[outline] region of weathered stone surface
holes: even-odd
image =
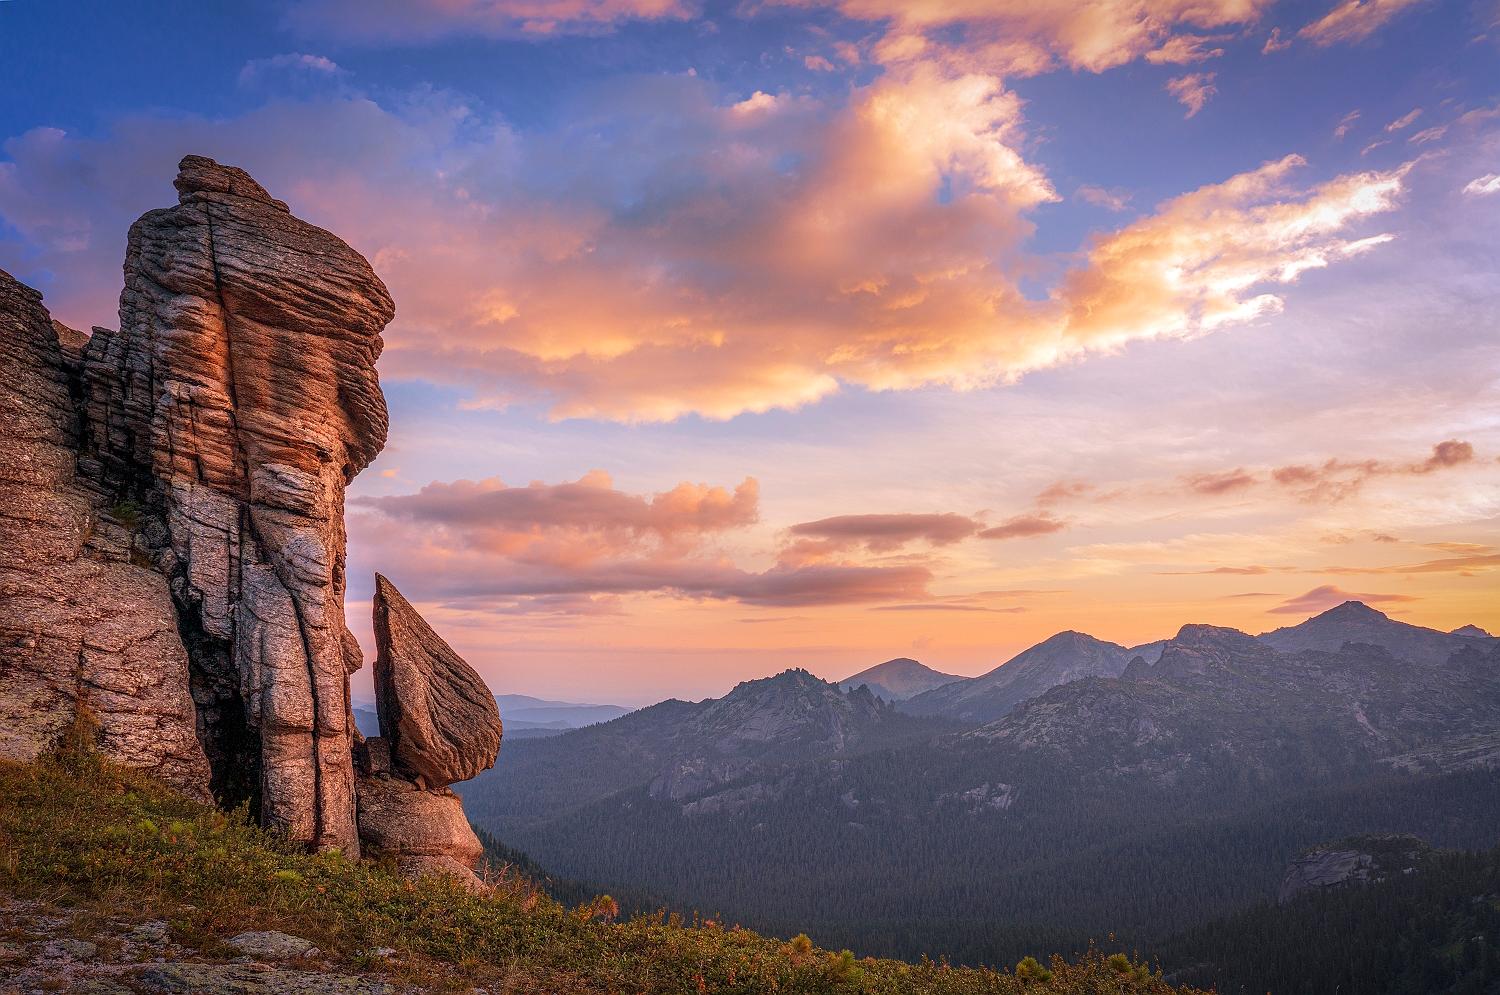
[[[502,725],[495,700],[482,678],[437,635],[387,578],[377,574],[374,604],[374,624],[377,646],[374,678],[382,737],[389,745],[392,767],[424,787],[440,787],[473,777],[494,765],[502,736]]]
[[[344,620],[344,487],[383,447],[388,421],[374,366],[394,306],[382,284],[362,257],[335,236],[297,219],[243,171],[190,155],[177,176],[178,207],[146,213],[130,230],[118,333],[97,330],[83,351],[89,434],[106,482],[144,507],[151,562],[168,577],[195,672],[194,688],[216,791],[225,801],[259,797],[262,821],[318,846],[357,850],[347,675],[363,661]]]
[[[282,932],[272,930],[243,932],[228,939],[226,943],[238,953],[264,960],[283,960],[315,956],[320,952],[310,940]]]
[[[76,474],[79,428],[70,365],[39,294],[0,271],[0,688],[0,756],[27,761],[49,748],[82,709],[99,719],[103,748],[118,760],[147,770],[195,797],[207,798],[210,772],[196,734],[187,655],[178,636],[175,614],[164,577],[140,565],[138,522],[131,506],[110,507],[101,492]]]
[[[408,874],[445,873],[457,877],[469,886],[478,886],[478,880],[473,871],[483,852],[482,846],[466,818],[459,797],[448,789],[425,789],[400,777],[375,775],[360,778],[358,784],[359,826],[364,842],[369,846],[396,858],[399,867]]]

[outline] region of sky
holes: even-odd
[[[721,694],[737,682],[800,666],[834,680],[896,655],[969,676],[1064,628],[1130,645],[1168,636],[1190,621],[1267,631],[1354,598],[1418,625],[1500,624],[1500,0],[741,0],[307,0],[303,2],[0,0],[0,267],[42,291],[54,316],[75,327],[114,326],[127,227],[143,211],[172,204],[176,160],[192,152],[244,167],[299,215],[338,234],[369,258],[398,304],[379,369],[393,419],[389,446],[348,492],[350,624],[369,652],[373,571],[384,572],[497,691],[633,705]]]

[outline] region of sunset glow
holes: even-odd
[[[349,625],[367,646],[374,570],[384,572],[497,691],[632,705],[721,694],[737,682],[800,666],[834,680],[891,657],[910,656],[949,674],[978,675],[1058,630],[1077,629],[1126,645],[1169,636],[1187,621],[1265,632],[1353,598],[1422,626],[1500,625],[1500,11],[1484,2],[1144,0],[1117,3],[843,0],[712,3],[683,0],[325,0],[293,5],[204,4],[161,28],[181,58],[162,65],[122,11],[88,19],[72,51],[13,43],[60,30],[49,3],[0,3],[8,54],[0,70],[0,261],[71,327],[116,326],[124,231],[144,210],[173,202],[165,183],[187,151],[243,166],[303,218],[337,233],[368,259],[397,302],[379,369],[393,417],[389,445],[348,492]],[[191,38],[220,38],[215,64],[194,62]]]

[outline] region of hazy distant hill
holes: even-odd
[[[1466,646],[1484,647],[1499,642],[1476,626],[1466,626],[1448,633],[1391,619],[1385,614],[1358,601],[1348,601],[1302,623],[1262,634],[1258,638],[1270,647],[1287,652],[1309,649],[1336,650],[1346,642],[1363,643],[1382,646],[1398,657],[1425,664],[1440,664],[1454,652]]]
[[[495,696],[504,721],[525,723],[530,727],[576,728],[613,719],[629,713],[634,709],[614,704],[590,704],[548,700],[520,694],[503,694]]]
[[[837,687],[847,691],[866,685],[876,697],[889,702],[903,701],[922,693],[963,679],[957,676],[941,673],[910,658],[896,658],[869,668],[839,682]]]
[[[1130,649],[1075,631],[1066,630],[1024,651],[994,670],[979,677],[956,681],[914,697],[902,704],[902,710],[917,715],[934,715],[975,723],[991,721],[1002,717],[1021,702],[1062,684],[1085,677],[1118,677],[1133,657],[1141,654],[1150,663],[1160,654],[1161,642]]]
[[[1469,641],[1442,663],[1421,666],[1370,643],[1287,654],[1236,630],[1186,625],[1149,664],[1143,657],[1120,677],[1088,676],[1049,688],[997,720],[950,732],[939,720],[902,715],[863,692],[845,694],[802,673],[744,685],[716,703],[667,702],[619,720],[543,741],[518,743],[503,765],[462,788],[472,817],[561,874],[612,885],[616,882],[773,931],[797,926],[837,944],[875,951],[1009,962],[1029,950],[1079,944],[1111,928],[1142,944],[1276,896],[1285,864],[1308,845],[1357,833],[1418,833],[1443,846],[1489,846],[1500,841],[1500,644]],[[1066,633],[1029,658],[1124,668],[1129,649]]]
[[[591,704],[549,700],[521,694],[501,694],[495,696],[501,714],[506,742],[550,736],[569,730],[613,719],[632,712],[631,708],[610,704]],[[378,716],[373,706],[360,703],[353,708],[357,728],[365,737],[379,736]]]

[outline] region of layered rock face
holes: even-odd
[[[361,665],[360,649],[344,625],[344,486],[383,448],[387,414],[373,364],[381,351],[380,331],[393,315],[392,299],[363,258],[336,237],[295,218],[243,171],[188,156],[176,180],[179,206],[146,214],[130,228],[118,334],[97,333],[84,352],[89,426],[108,481],[148,508],[159,527],[152,553],[158,570],[167,576],[200,674],[194,690],[205,717],[204,738],[220,796],[258,796],[263,821],[318,846],[357,850],[347,675]]]
[[[75,471],[81,426],[75,398],[77,366],[66,355],[38,294],[0,271],[0,755],[29,761],[48,748],[82,710],[99,719],[103,749],[196,797],[208,798],[209,768],[197,736],[187,656],[179,637],[165,578],[145,566],[135,508],[111,505],[102,491]]]
[[[348,676],[363,663],[359,646],[344,624],[345,563],[344,490],[385,444],[388,417],[374,366],[394,304],[365,259],[334,235],[297,219],[244,171],[189,155],[177,175],[178,206],[145,214],[130,230],[118,332],[98,328],[88,339],[50,321],[36,294],[7,277],[0,279],[0,398],[0,672],[13,680],[0,694],[0,755],[33,758],[85,706],[100,715],[106,751],[229,805],[248,801],[264,822],[312,845],[356,854],[360,845]],[[424,762],[433,788],[464,775],[475,760],[450,746]],[[495,715],[493,742],[475,740],[492,762],[500,733]]]

